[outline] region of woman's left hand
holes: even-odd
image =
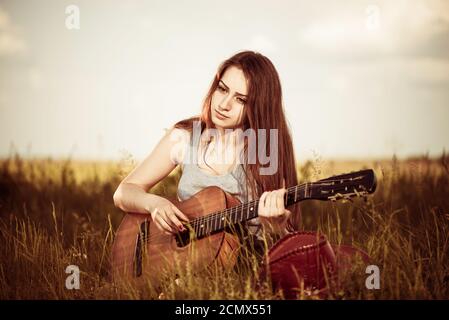
[[[288,219],[291,215],[291,211],[285,208],[284,197],[286,193],[286,188],[276,190],[272,191],[267,191],[263,193],[259,200],[259,205],[258,210],[259,220],[263,226],[265,230],[271,233],[279,234],[283,235],[287,233],[286,227]]]

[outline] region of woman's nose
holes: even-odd
[[[231,105],[230,101],[231,99],[230,95],[226,95],[228,96],[225,96],[219,105],[219,109],[222,110],[229,111],[231,109]]]

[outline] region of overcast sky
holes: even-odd
[[[245,1],[48,1],[0,0],[0,158],[10,154],[12,143],[20,155],[104,159],[120,159],[127,153],[140,160],[150,152],[167,128],[179,120],[199,113],[202,101],[219,64],[228,57],[241,50],[253,49],[269,57],[278,70],[283,88],[285,110],[292,130],[296,153],[299,159],[321,156],[327,158],[391,157],[394,152],[400,157],[427,153],[437,155],[449,148],[449,1],[360,1]],[[65,8],[75,4],[79,10],[80,29],[67,28],[67,17],[74,18]]]

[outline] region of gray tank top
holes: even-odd
[[[190,140],[186,147],[183,160],[180,164],[182,171],[178,186],[177,196],[180,201],[184,201],[203,189],[209,186],[217,186],[239,199],[243,203],[253,200],[248,190],[246,180],[243,164],[239,164],[235,165],[232,171],[222,175],[215,175],[207,172],[198,166],[198,149],[200,141],[199,137],[192,139],[192,134],[190,134]],[[256,235],[258,239],[261,235],[261,227],[258,218],[254,218],[247,222],[248,230],[251,234]]]

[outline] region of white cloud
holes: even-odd
[[[325,21],[311,25],[302,30],[299,36],[301,41],[308,47],[313,47],[331,53],[341,52],[342,53],[354,53],[354,51],[389,48],[389,41],[388,34],[381,28],[374,30],[370,30],[366,28],[361,20],[353,19],[346,19],[344,20]]]
[[[448,2],[434,1],[418,1],[378,1],[375,6],[359,7],[355,10],[320,16],[319,20],[312,22],[299,31],[298,40],[305,50],[310,51],[311,56],[316,56],[320,59],[323,54],[333,58],[349,58],[378,59],[384,55],[400,57],[405,56],[449,57],[449,45],[442,43],[449,34],[449,7]],[[374,20],[377,20],[377,28],[368,28]]]
[[[12,24],[10,18],[8,14],[4,9],[0,8],[0,56],[7,56],[11,55],[24,54],[27,49],[26,45],[23,39],[18,35],[17,27]]]
[[[265,53],[269,54],[269,53],[273,54],[273,53],[277,52],[277,47],[270,39],[265,36],[261,35],[256,35],[251,38],[249,42],[248,49],[261,52],[261,53]]]
[[[30,84],[33,89],[36,90],[42,89],[44,83],[43,79],[42,74],[39,69],[38,69],[35,67],[29,69],[29,73],[28,75]]]

